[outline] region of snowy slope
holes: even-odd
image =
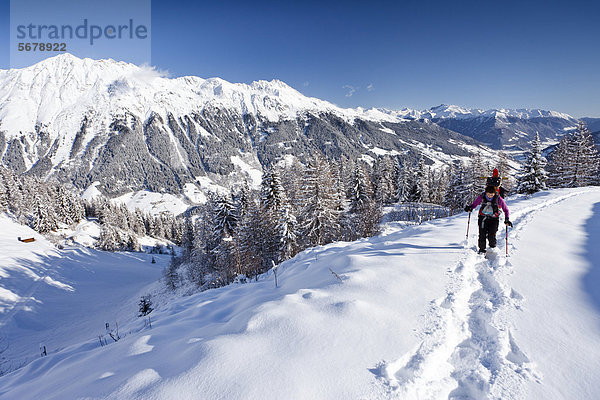
[[[600,378],[600,297],[598,293],[600,255],[594,245],[600,237],[600,187],[551,191],[508,201],[514,226],[509,235],[510,258],[504,258],[504,239],[499,240],[499,251],[487,260],[473,252],[476,235],[472,224],[469,243],[465,245],[466,213],[399,231],[391,227],[378,237],[351,243],[336,243],[306,251],[279,267],[279,288],[275,288],[272,272],[255,283],[239,284],[181,298],[165,298],[152,314],[154,327],[141,329],[138,320],[123,327],[133,333],[102,348],[92,339],[52,353],[0,379],[0,399],[108,398],[113,399],[456,399],[600,399],[600,388],[595,384]]]
[[[151,264],[151,255],[135,253],[106,253],[84,248],[58,250],[42,236],[28,228],[17,224],[1,213],[0,222],[2,229],[0,233],[0,341],[9,346],[1,356],[7,358],[9,362],[0,366],[0,370],[5,370],[39,358],[39,344],[45,345],[48,352],[63,354],[71,346],[76,345],[105,333],[105,323],[124,322],[136,319],[138,297],[145,294],[145,287],[154,283],[159,277],[168,260],[167,256],[155,256],[157,263]],[[19,236],[23,238],[35,237],[35,243],[23,243],[16,240]]]

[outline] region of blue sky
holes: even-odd
[[[314,1],[206,2],[200,1],[152,2],[152,64],[174,76],[195,75],[206,78],[217,76],[232,82],[249,82],[259,79],[280,79],[307,95],[321,98],[345,107],[428,108],[442,103],[481,108],[541,108],[566,112],[578,117],[587,116],[600,117],[600,25],[597,20],[600,10],[600,3],[593,1],[537,1],[472,1],[320,2]],[[9,1],[0,0],[0,68],[9,68]]]

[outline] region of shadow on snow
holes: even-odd
[[[587,234],[587,238],[584,249],[584,256],[591,266],[583,278],[583,286],[585,290],[596,309],[600,311],[600,230],[600,202],[596,202],[593,207],[593,215],[585,222],[585,230]]]

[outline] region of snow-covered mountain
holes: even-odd
[[[167,259],[152,265],[145,255],[69,249],[56,250],[41,237],[33,244],[18,243],[13,236],[35,234],[1,216],[0,286],[2,335],[10,341],[9,355],[19,352],[34,361],[0,378],[0,398],[5,399],[241,399],[436,399],[551,400],[600,398],[600,304],[598,271],[600,228],[599,188],[559,189],[507,200],[514,227],[508,233],[509,258],[505,258],[504,229],[498,233],[500,251],[485,259],[474,252],[477,230],[471,230],[467,245],[463,242],[467,220],[466,213],[399,230],[391,225],[380,236],[349,243],[340,242],[307,250],[278,266],[278,288],[271,271],[252,282],[231,285],[183,297],[167,295],[147,284]],[[140,296],[152,292],[155,310],[150,314],[152,328],[135,315]],[[121,339],[115,342],[107,333],[104,323],[119,324]],[[47,356],[39,357],[39,343],[46,345]],[[99,337],[108,338],[107,345],[101,346]]]
[[[458,106],[442,104],[427,110],[417,112],[409,110],[398,115],[406,118],[423,119],[428,119],[443,127],[473,138],[495,149],[516,150],[527,149],[536,132],[540,135],[541,140],[549,144],[556,143],[562,135],[575,129],[577,122],[575,118],[565,113],[535,109],[491,109],[487,110],[463,108]],[[390,115],[396,115],[393,111]]]
[[[264,164],[281,160],[290,155],[303,159],[316,152],[330,157],[373,158],[382,154],[401,154],[414,159],[423,154],[432,162],[440,164],[478,152],[493,154],[477,141],[499,148],[506,144],[524,145],[538,129],[543,139],[551,140],[575,123],[565,114],[535,110],[467,110],[452,106],[441,106],[426,110],[344,109],[322,100],[305,96],[281,81],[259,81],[248,84],[230,83],[218,78],[206,79],[190,76],[171,79],[152,69],[112,60],[81,59],[64,53],[24,69],[0,70],[0,163],[18,172],[28,172],[44,177],[53,176],[84,190],[94,184],[101,192],[120,195],[145,189],[155,192],[190,194],[190,200],[203,199],[208,188],[229,185],[245,178],[256,184]]]
[[[65,53],[24,69],[0,71],[0,161],[20,173],[25,171],[45,177],[50,175],[83,189],[99,181],[98,190],[115,195],[143,189],[156,192],[189,193],[218,184],[240,181],[240,174],[256,180],[264,164],[292,155],[302,158],[316,152],[332,157],[389,154],[407,154],[415,158],[424,151],[432,162],[448,162],[451,158],[464,157],[477,150],[475,141],[432,124],[412,121],[377,110],[343,109],[325,101],[307,97],[280,81],[260,81],[249,84],[233,84],[217,78],[203,79],[196,77],[167,78],[151,69],[111,60],[80,59]]]

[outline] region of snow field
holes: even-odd
[[[465,254],[456,267],[449,270],[450,282],[446,289],[446,296],[433,301],[425,316],[421,335],[423,339],[416,349],[406,354],[396,361],[382,365],[383,380],[389,387],[390,397],[414,399],[525,399],[523,392],[525,384],[540,383],[542,375],[519,346],[512,332],[516,326],[510,321],[516,310],[521,310],[524,298],[519,292],[510,286],[510,278],[513,273],[513,266],[498,249],[488,252],[487,258],[477,255],[475,246]],[[535,201],[521,201],[525,205],[510,213],[516,229],[509,236],[509,240],[518,239],[538,212],[546,212],[556,204],[577,196],[593,193],[597,196],[598,190],[581,189],[563,194],[542,193],[535,196]],[[509,251],[514,252],[517,246],[509,245]],[[501,249],[504,244],[502,240],[497,244]]]
[[[84,248],[57,249],[43,237],[29,228],[15,223],[5,215],[0,215],[0,249],[0,337],[9,346],[2,355],[10,360],[3,368],[12,369],[34,360],[45,365],[52,354],[60,358],[99,346],[98,335],[106,334],[104,323],[108,322],[114,327],[117,322],[125,327],[127,322],[137,319],[137,300],[159,277],[169,258],[165,256],[155,256],[158,264],[150,264],[151,255],[136,253],[106,253]],[[49,357],[39,360],[39,345],[46,346]],[[23,243],[16,240],[19,236],[37,238],[34,243]]]
[[[123,325],[128,335],[104,347],[83,338],[0,378],[0,399],[78,398],[95,399],[342,399],[581,399],[600,398],[596,383],[600,378],[600,296],[595,293],[600,277],[593,268],[599,264],[593,244],[600,236],[600,188],[564,189],[507,199],[515,227],[509,230],[509,258],[504,257],[504,227],[498,231],[498,249],[484,258],[460,242],[465,236],[466,213],[397,231],[389,226],[381,236],[349,243],[336,243],[307,250],[278,267],[279,288],[275,288],[272,271],[255,281],[180,297],[155,292],[156,310],[151,314],[153,327],[144,327],[139,319]],[[97,258],[123,262],[123,256],[93,252]],[[77,289],[84,276],[68,280],[52,278]],[[469,240],[472,245],[478,233],[472,229]],[[81,324],[97,324],[83,315]],[[35,298],[44,301],[43,292],[35,291]],[[135,292],[126,293],[133,304]],[[71,292],[51,286],[65,295]]]

